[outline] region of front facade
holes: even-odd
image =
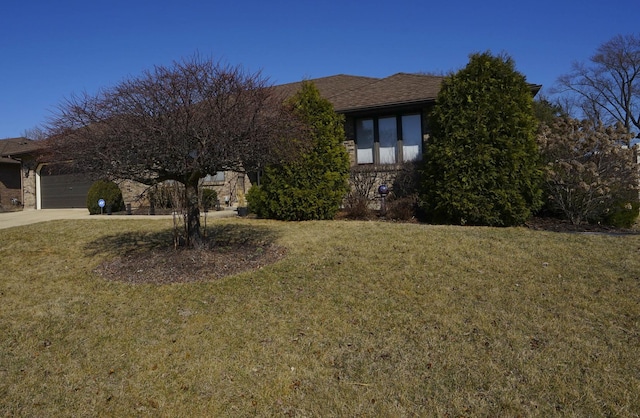
[[[434,104],[444,76],[399,73],[385,78],[379,78],[339,75],[310,80],[316,85],[321,95],[332,103],[336,112],[345,115],[346,146],[349,152],[352,165],[364,166],[371,165],[391,169],[402,163],[421,159],[424,141],[428,138],[427,116]],[[285,95],[292,95],[299,89],[301,82],[277,86]]]
[[[419,160],[429,135],[428,116],[434,105],[444,77],[431,75],[399,73],[385,78],[339,75],[309,80],[314,83],[322,96],[332,103],[336,112],[344,115],[346,139],[344,143],[349,153],[352,166],[389,173],[395,172],[402,163]],[[25,160],[0,154],[0,205],[17,198],[25,208],[86,207],[86,194],[91,183],[82,177],[60,173],[45,165],[36,166],[31,162],[27,168],[24,161],[34,161],[31,154],[22,154],[30,156]],[[245,193],[250,186],[249,178],[244,174],[225,172],[211,175],[204,179],[203,186],[216,190],[221,203],[236,204],[240,192]],[[122,182],[121,187],[125,201],[135,207],[146,205],[145,187],[127,182]],[[289,98],[300,89],[302,82],[274,86],[276,92]],[[534,96],[541,86],[531,85]],[[28,148],[36,141],[31,141],[21,145]],[[25,174],[19,179],[18,171]],[[15,140],[29,141],[22,138]]]

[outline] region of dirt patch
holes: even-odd
[[[586,224],[574,225],[569,221],[552,218],[534,217],[524,224],[529,228],[535,230],[542,230],[555,232],[576,233],[588,233],[614,235],[631,235],[640,234],[640,231],[636,229],[628,229],[602,225],[592,224]]]
[[[117,257],[99,266],[95,272],[105,279],[136,284],[146,283],[161,284],[197,282],[214,280],[242,272],[256,270],[280,260],[286,255],[286,248],[273,244],[249,245],[217,246],[211,248],[190,249],[182,248],[157,248],[144,252],[137,252]]]

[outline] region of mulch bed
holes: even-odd
[[[593,224],[586,224],[574,225],[569,221],[550,218],[534,217],[524,224],[525,226],[533,230],[542,230],[555,232],[576,233],[588,233],[612,235],[633,235],[640,234],[640,230],[635,229],[615,228],[617,227]]]
[[[256,270],[280,260],[286,255],[286,248],[272,244],[263,245],[239,245],[194,249],[167,247],[123,255],[102,264],[94,271],[104,279],[135,284],[149,283],[156,284],[182,283],[210,281],[246,271]]]

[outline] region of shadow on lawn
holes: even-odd
[[[152,251],[163,251],[174,249],[174,230],[171,228],[160,231],[153,232],[137,231],[120,233],[103,237],[88,244],[86,249],[90,255],[107,254],[118,256],[133,254],[140,254]],[[233,225],[220,225],[208,226],[203,233],[203,245],[192,250],[207,250],[211,251],[222,250],[227,250],[231,248],[256,248],[268,246],[274,243],[278,236],[275,230],[267,227],[254,225]],[[191,250],[182,246],[178,246],[177,250]]]
[[[157,232],[127,232],[104,237],[89,244],[86,250],[92,255],[106,256],[106,260],[93,271],[104,279],[134,284],[167,284],[197,282],[214,280],[243,272],[257,270],[280,260],[286,256],[286,249],[275,244],[277,234],[271,229],[263,226],[247,225],[216,225],[208,229],[203,245],[192,248],[174,247],[173,229],[168,229]]]

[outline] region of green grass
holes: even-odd
[[[59,221],[0,231],[0,416],[187,416],[636,416],[640,415],[640,237],[549,233],[517,228],[450,227],[368,222],[319,222],[289,223],[249,220],[222,220],[215,223],[227,233],[252,231],[289,248],[288,256],[277,264],[216,281],[166,285],[137,285],[107,281],[92,272],[98,264],[128,250],[116,237],[120,234],[134,235],[142,248],[170,226],[170,221],[114,221]]]

